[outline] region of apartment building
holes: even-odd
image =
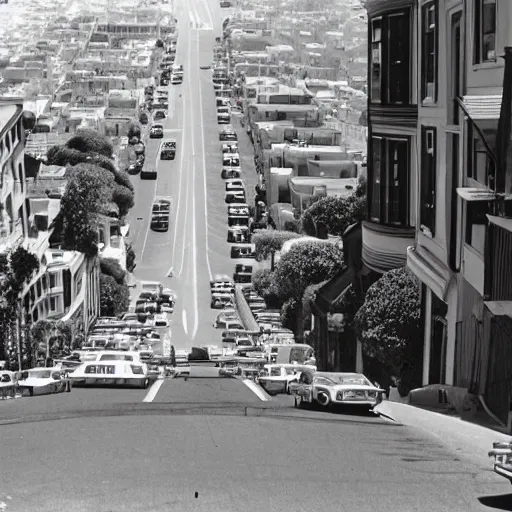
[[[512,371],[508,364],[512,329],[510,256],[512,251],[510,184],[511,165],[505,156],[510,122],[503,117],[499,126],[503,95],[505,61],[512,65],[507,47],[512,44],[512,4],[506,0],[399,0],[393,1],[369,0],[367,4],[369,35],[369,82],[368,220],[362,224],[362,261],[366,273],[377,276],[390,269],[407,265],[422,283],[422,312],[424,324],[423,384],[447,384],[467,389],[486,400],[488,408],[504,423],[508,422]],[[510,109],[510,105],[503,105],[503,113]]]

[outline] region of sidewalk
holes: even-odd
[[[512,441],[512,437],[483,426],[463,420],[456,416],[437,412],[407,404],[385,400],[375,407],[374,411],[383,416],[404,425],[422,430],[438,438],[451,449],[463,455],[471,458],[483,467],[488,468],[492,466],[492,461],[488,458],[487,453],[492,447],[492,443],[499,440]]]

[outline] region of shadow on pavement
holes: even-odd
[[[512,494],[505,494],[503,495],[490,496],[482,497],[478,498],[478,501],[483,505],[492,509],[500,510],[505,511],[512,511]]]

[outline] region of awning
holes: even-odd
[[[432,253],[422,246],[407,248],[407,266],[418,278],[422,282],[436,294],[440,299],[445,300],[451,279],[451,272],[448,267],[435,257]]]
[[[463,96],[463,107],[467,114],[474,120],[498,120],[500,116],[502,98],[502,94],[498,95],[479,95]]]
[[[507,231],[512,232],[512,219],[510,218],[498,217],[490,215],[486,215],[490,223],[495,225]]]
[[[498,197],[495,192],[491,190],[486,188],[464,187],[460,187],[456,189],[458,195],[464,200],[468,202],[491,202],[497,200]],[[507,200],[512,200],[512,194],[507,194],[503,199],[509,201]]]
[[[487,308],[491,313],[495,317],[503,316],[507,316],[512,318],[512,301],[485,301],[484,303]]]
[[[326,315],[329,311],[332,305],[346,290],[351,285],[353,278],[353,270],[347,267],[345,267],[340,271],[323,286],[316,294],[316,298],[313,305],[313,309],[321,314]]]

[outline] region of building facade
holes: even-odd
[[[368,220],[362,224],[362,260],[364,267],[377,274],[406,265],[421,281],[424,330],[423,384],[446,384],[465,388],[487,402],[488,408],[505,423],[509,414],[512,379],[512,366],[499,363],[508,352],[512,334],[510,315],[512,311],[505,302],[512,299],[512,283],[509,279],[512,250],[510,184],[512,165],[499,154],[507,153],[498,126],[502,104],[506,47],[512,44],[512,4],[505,0],[392,0],[369,0],[367,4],[369,35],[369,83]]]

